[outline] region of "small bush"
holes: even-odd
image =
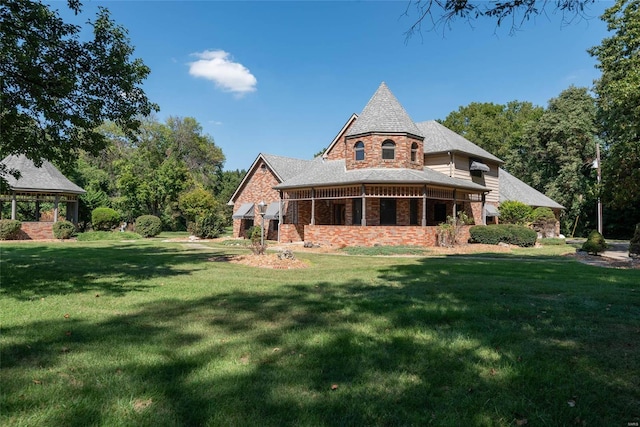
[[[631,240],[630,239],[629,252],[629,256],[633,258],[640,258],[640,224],[637,224],[635,230],[634,234]]]
[[[135,231],[140,235],[145,238],[158,236],[162,230],[162,224],[161,220],[157,216],[149,215],[142,215],[136,219],[135,226]]]
[[[582,250],[590,254],[598,255],[598,253],[605,251],[607,247],[607,245],[603,236],[596,230],[591,231],[582,247]]]
[[[505,201],[499,205],[500,221],[505,224],[512,224],[523,225],[527,223],[530,218],[532,211],[531,207],[519,201]]]
[[[529,247],[534,246],[537,238],[537,233],[533,230],[523,226],[508,224],[494,224],[496,225],[478,226],[470,227],[471,243],[495,244],[504,243],[515,245],[522,247]]]
[[[192,229],[192,234],[198,237],[207,239],[208,238],[215,238],[219,236],[224,230],[224,220],[218,214],[214,213],[209,214],[200,216],[196,219]]]
[[[53,234],[56,239],[68,239],[74,236],[76,232],[76,228],[74,224],[68,221],[58,221],[53,224]]]
[[[108,231],[118,226],[120,222],[120,216],[117,211],[111,208],[105,207],[100,207],[92,210],[92,225],[94,230],[99,230]]]
[[[22,223],[19,220],[3,219],[0,222],[0,240],[12,240],[17,238],[20,232]]]
[[[265,252],[267,245],[262,243],[262,228],[259,226],[254,226],[246,230],[246,235],[251,241],[249,248],[250,248],[253,253],[257,255],[261,255]]]

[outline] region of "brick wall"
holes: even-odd
[[[349,170],[354,169],[377,168],[405,168],[419,170],[423,170],[423,142],[416,138],[406,135],[368,135],[361,137],[350,137],[346,139],[344,153],[345,151],[346,168]],[[392,140],[395,144],[395,158],[392,160],[382,159],[382,143],[388,139]],[[361,140],[364,144],[364,160],[356,161],[355,156],[354,145]],[[415,161],[411,161],[411,147],[414,142],[418,145]]]
[[[424,227],[416,226],[380,226],[370,227],[346,226],[306,225],[304,229],[304,241],[322,245],[351,246],[372,246],[376,245],[393,246],[409,245],[414,246],[437,246],[437,226]],[[467,242],[470,236],[469,231],[470,226],[463,226],[458,239],[460,244]]]
[[[53,231],[53,222],[22,222],[21,231],[19,235],[19,240],[39,240],[52,239],[54,238]]]

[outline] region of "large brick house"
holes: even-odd
[[[303,160],[260,153],[228,203],[233,206],[233,235],[239,237],[244,236],[245,230],[254,225],[262,225],[257,206],[262,201],[267,205],[264,217],[267,238],[281,242],[305,241],[322,244],[349,245],[436,245],[437,225],[462,211],[477,224],[496,223],[500,201],[519,200],[533,206],[546,206],[558,213],[563,207],[500,168],[503,161],[435,121],[414,122],[383,82],[359,115],[353,113],[322,155],[312,160]]]

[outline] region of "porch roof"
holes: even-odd
[[[433,185],[462,189],[480,193],[491,191],[486,187],[469,181],[453,178],[426,167],[420,170],[391,168],[372,168],[352,170],[346,170],[345,160],[333,160],[331,161],[315,162],[303,173],[298,175],[275,186],[275,189],[281,190],[310,187],[338,186],[360,184],[398,184]]]

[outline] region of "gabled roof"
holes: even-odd
[[[245,176],[228,202],[227,205],[233,205],[237,195],[241,192],[250,176],[257,166],[260,160],[264,162],[274,174],[276,178],[280,183],[305,171],[314,160],[303,160],[286,157],[260,153],[254,161]]]
[[[13,175],[7,174],[5,177],[10,189],[17,192],[39,192],[69,194],[84,194],[86,191],[66,178],[55,166],[48,161],[44,160],[41,167],[36,167],[34,163],[24,155],[10,155],[1,161],[9,169],[14,169],[20,171],[20,178],[16,179]]]
[[[502,160],[439,123],[433,120],[421,122],[416,124],[424,138],[424,153],[429,154],[452,151],[455,152],[463,152],[478,157],[500,163],[504,163]]]
[[[408,133],[419,137],[421,134],[418,128],[403,107],[392,93],[383,81],[355,122],[355,123],[349,130],[346,136],[352,136],[371,133]]]
[[[326,160],[324,161],[315,161],[302,173],[276,186],[275,189],[287,189],[317,186],[347,185],[372,183],[383,184],[417,184],[422,185],[426,184],[484,192],[490,189],[466,180],[455,179],[426,167],[420,170],[399,168],[374,168],[347,170],[345,160]]]
[[[518,201],[533,207],[548,207],[554,209],[565,209],[565,207],[559,204],[550,198],[520,180],[501,168],[499,170],[499,181],[500,203],[507,201]]]
[[[353,113],[343,126],[323,153],[321,157],[325,157],[342,138],[345,134],[345,130],[348,129],[351,124],[358,118],[357,114]]]

